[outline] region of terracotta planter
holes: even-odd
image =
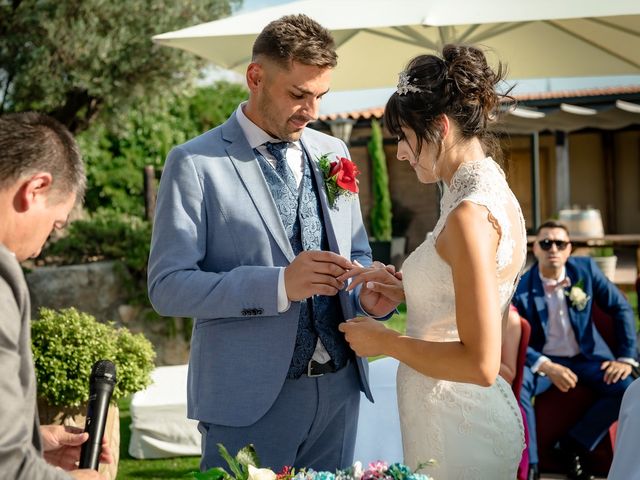
[[[67,408],[59,407],[52,407],[40,399],[38,403],[40,423],[43,425],[50,424],[74,426],[84,428],[86,417],[86,408],[72,407]],[[102,463],[99,467],[99,472],[108,480],[116,480],[119,455],[120,433],[119,408],[112,404],[109,408],[105,430],[105,434],[114,459],[114,463],[107,465]]]

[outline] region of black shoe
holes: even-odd
[[[581,456],[581,447],[574,441],[569,440],[560,443],[559,445],[561,454],[567,470],[567,477],[571,480],[594,480],[594,478],[583,466],[583,462]]]
[[[540,474],[538,468],[538,464],[530,464],[529,466],[527,480],[539,480],[540,478]]]

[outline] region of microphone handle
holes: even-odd
[[[86,468],[98,470],[99,461],[110,399],[113,391],[114,385],[110,382],[100,381],[96,381],[88,405],[86,422],[84,431],[89,433],[89,439],[82,445],[79,464],[79,468]]]

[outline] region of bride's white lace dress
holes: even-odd
[[[412,468],[433,458],[437,463],[422,470],[438,480],[514,480],[524,444],[524,436],[521,414],[509,384],[500,377],[491,387],[485,387],[430,378],[401,363],[398,371],[397,384],[405,463]],[[456,323],[454,290],[451,269],[436,252],[435,243],[446,222],[448,214],[464,200],[485,206],[501,234],[496,257],[501,307],[505,312],[526,258],[526,234],[522,214],[518,203],[508,186],[502,170],[490,157],[476,161],[463,163],[455,173],[441,200],[441,216],[432,233],[405,261],[402,268],[407,308],[407,335],[431,341],[442,342],[459,340]]]

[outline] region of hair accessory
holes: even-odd
[[[399,80],[396,92],[400,95],[405,95],[409,93],[421,93],[425,91],[417,86],[410,83],[411,77],[404,71],[399,74]]]

